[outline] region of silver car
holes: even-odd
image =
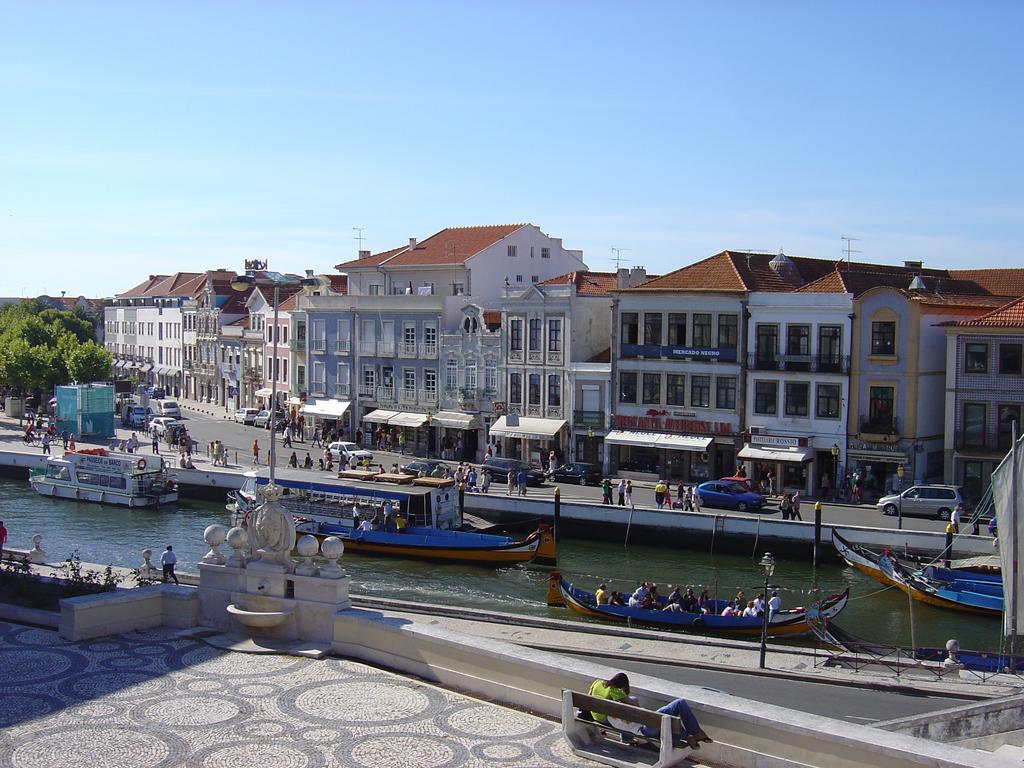
[[[910,488],[899,494],[882,497],[876,505],[883,515],[894,516],[901,514],[906,517],[922,517],[943,520],[949,520],[953,509],[964,500],[962,487],[947,485],[918,485]]]

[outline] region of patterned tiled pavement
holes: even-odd
[[[278,768],[317,768],[335,766],[378,768],[446,768],[450,766],[574,766],[588,764],[570,754],[555,723],[459,695],[357,663],[339,659],[316,660],[276,655],[251,655],[222,651],[164,629],[77,643],[60,640],[56,632],[0,622],[0,768],[64,768],[69,765],[97,768],[193,766],[200,768],[236,768],[261,764]]]

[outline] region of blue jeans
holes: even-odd
[[[685,734],[690,735],[696,735],[701,729],[687,702],[680,698],[656,710],[660,713],[667,714],[680,718]],[[649,726],[642,726],[642,732],[644,736],[651,737],[656,737],[660,736],[660,729]]]

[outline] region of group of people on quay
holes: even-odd
[[[673,500],[671,485],[663,480],[659,480],[655,487],[655,502],[658,509],[677,509],[682,511],[701,512],[701,501],[697,486],[689,486],[681,481],[677,484],[675,499]],[[632,480],[620,478],[615,488],[618,506],[633,507],[633,487]],[[613,505],[613,487],[611,478],[604,478],[601,483],[602,493],[602,505]]]
[[[616,605],[643,609],[705,614],[717,610],[705,587],[697,595],[693,586],[687,586],[683,592],[678,584],[674,585],[670,593],[663,599],[659,593],[657,584],[644,581],[628,596],[621,592],[609,590],[606,583],[601,583],[594,593],[596,601],[599,605]],[[758,617],[763,615],[766,609],[771,614],[781,609],[782,602],[777,590],[766,601],[764,593],[759,593],[752,599],[748,599],[742,589],[737,591],[735,597],[727,602],[719,615],[726,616]]]
[[[51,420],[48,424],[42,417],[30,412],[23,433],[23,442],[27,445],[39,444],[43,454],[50,455],[51,445],[58,440],[62,441],[64,450],[76,451],[75,435],[64,428],[58,436],[56,426]]]

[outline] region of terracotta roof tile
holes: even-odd
[[[336,269],[341,269],[376,266],[405,266],[455,264],[462,264],[470,257],[526,225],[522,224],[509,224],[471,227],[448,227],[416,244],[415,248],[404,247],[395,249],[363,259],[358,259],[336,265]]]
[[[492,311],[483,311],[483,320],[485,324],[489,326],[496,325],[500,326],[501,322],[501,310],[494,310]]]
[[[1011,328],[1024,328],[1024,297],[1020,297],[994,310],[975,318],[957,321],[951,321],[939,324],[940,326],[949,327]]]
[[[611,350],[608,348],[596,354],[586,361],[590,363],[611,363]]]
[[[792,265],[792,271],[790,275],[781,274],[771,267],[770,262],[779,254],[739,251],[724,251],[708,258],[664,275],[650,279],[642,285],[626,290],[633,291],[705,291],[728,292],[767,291],[792,291],[801,285],[821,278],[834,270],[835,261],[800,257],[787,257]]]
[[[151,275],[148,279],[125,292],[116,295],[117,298],[131,298],[144,297],[152,287],[168,279],[168,275]]]
[[[565,285],[571,283],[575,285],[577,295],[584,296],[609,296],[611,292],[616,289],[617,283],[616,273],[606,272],[581,271],[575,271],[541,281],[538,285]]]
[[[961,280],[969,281],[983,288],[986,294],[1004,296],[1024,296],[1024,268],[1008,268],[1001,269],[950,270],[950,275]]]
[[[329,275],[328,278],[332,289],[336,294],[343,295],[347,295],[348,291],[348,275]]]

